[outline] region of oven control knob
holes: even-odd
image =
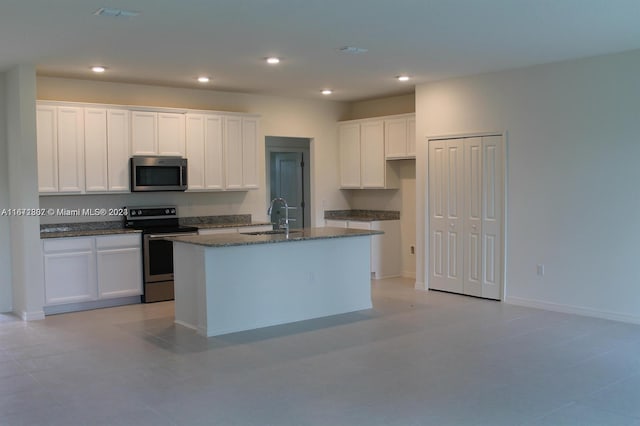
[[[131,211],[131,216],[135,216],[136,215],[136,211],[134,210]]]
[[[168,214],[166,215],[170,214],[170,210],[168,209],[166,209],[165,212],[165,214]]]
[[[138,210],[137,213],[138,215],[142,215],[142,210]]]
[[[175,214],[176,213],[176,209],[172,208],[170,212],[172,213],[170,214]]]

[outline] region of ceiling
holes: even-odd
[[[34,63],[40,75],[141,83],[321,99],[320,89],[333,88],[332,100],[351,101],[412,92],[415,84],[448,78],[640,48],[640,1],[633,0],[116,0],[3,0],[0,4],[0,71],[17,64]],[[140,15],[133,18],[95,16],[93,12],[102,7],[139,11]],[[365,48],[369,52],[358,54],[343,53],[338,49],[345,46]],[[89,66],[97,64],[108,66],[107,72],[101,75],[90,73]],[[282,62],[278,66],[267,65],[263,59],[270,55],[281,56]],[[195,81],[198,75],[209,75],[212,81],[205,86]],[[413,79],[402,84],[393,77],[407,73]]]

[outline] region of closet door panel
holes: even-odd
[[[502,138],[498,136],[482,137],[483,184],[482,199],[482,222],[483,260],[482,297],[494,299],[501,299],[502,273],[502,262],[503,256],[502,239],[503,206],[504,200],[503,151]]]

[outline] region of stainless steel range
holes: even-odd
[[[124,218],[124,227],[141,230],[143,237],[143,259],[144,281],[144,293],[142,297],[142,302],[154,302],[170,300],[174,300],[173,243],[164,239],[169,236],[184,235],[196,235],[199,228],[179,225],[176,206],[154,206],[152,207],[125,207],[128,213]]]

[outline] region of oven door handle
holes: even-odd
[[[150,240],[154,240],[161,239],[168,237],[190,236],[194,235],[198,235],[197,233],[187,232],[183,233],[179,233],[163,234],[150,234],[146,235],[146,238]]]

